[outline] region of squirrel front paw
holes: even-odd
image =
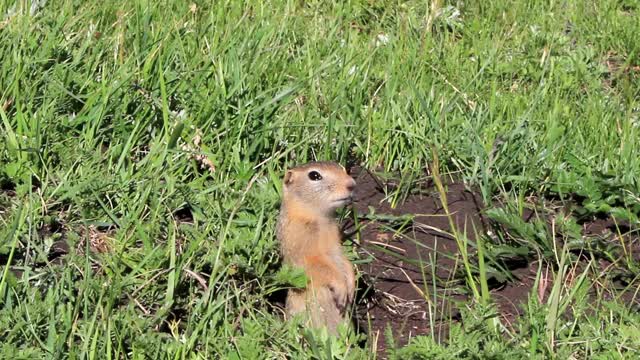
[[[334,281],[326,286],[330,291],[332,295],[336,308],[343,312],[353,297],[353,295],[350,288],[346,282],[338,281]]]
[[[355,280],[353,276],[347,278],[346,282],[347,288],[347,304],[353,303],[354,299],[356,290],[355,287]]]

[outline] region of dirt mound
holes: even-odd
[[[444,336],[447,324],[459,320],[460,314],[456,302],[465,300],[468,295],[456,287],[461,284],[462,262],[451,224],[457,229],[467,229],[467,238],[474,240],[474,231],[482,231],[486,222],[482,215],[482,206],[478,195],[460,183],[447,184],[447,203],[451,218],[447,216],[439,195],[433,186],[424,188],[419,195],[412,195],[393,209],[385,198],[384,187],[376,177],[369,172],[355,169],[351,172],[358,184],[355,193],[354,207],[361,219],[359,256],[365,262],[357,266],[364,275],[360,287],[366,287],[357,308],[356,317],[361,327],[368,329],[373,339],[377,339],[378,351],[384,351],[387,345],[384,339],[385,329],[390,328],[397,345],[406,344],[411,337],[428,333],[432,330],[437,331]],[[509,289],[509,301],[525,298],[529,288],[524,287]]]
[[[475,243],[476,234],[486,234],[496,229],[495,224],[486,217],[480,195],[461,183],[445,183],[446,201],[450,216],[447,215],[435,186],[427,183],[415,189],[405,201],[392,209],[385,197],[385,186],[379,178],[366,170],[353,168],[351,173],[357,182],[354,207],[359,219],[358,232],[353,224],[345,232],[359,233],[359,237],[354,236],[360,261],[357,265],[361,275],[359,295],[354,317],[359,327],[369,333],[381,355],[387,350],[386,331],[390,329],[396,346],[404,345],[413,337],[434,332],[438,340],[446,340],[448,325],[461,320],[460,310],[472,298],[466,285],[463,257],[453,231],[463,232],[471,243]],[[522,307],[531,293],[545,299],[551,289],[551,283],[533,289],[539,265],[532,257],[524,255],[503,263],[511,275],[508,279],[488,278],[493,301],[503,324],[510,326],[522,313]],[[593,219],[582,223],[584,236],[599,234],[614,226],[611,220]],[[528,210],[523,219],[528,222],[533,220],[532,212]],[[469,254],[475,256],[475,249],[469,244]],[[542,269],[544,275],[551,276],[551,270]]]

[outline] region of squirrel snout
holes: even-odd
[[[355,188],[356,184],[355,180],[351,179],[351,180],[346,186],[346,187],[349,192],[353,192],[353,191]]]

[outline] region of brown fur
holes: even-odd
[[[350,203],[355,182],[340,165],[330,162],[316,162],[303,165],[289,170],[284,177],[283,196],[277,228],[277,236],[280,242],[284,263],[304,269],[308,280],[306,289],[290,290],[287,296],[286,309],[288,315],[305,314],[313,327],[325,327],[334,334],[338,325],[345,320],[348,307],[353,300],[355,289],[355,276],[353,267],[341,250],[341,234],[334,217],[336,209]],[[309,178],[310,171],[316,171],[322,176],[321,180],[314,181]]]

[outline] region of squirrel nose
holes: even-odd
[[[355,188],[356,183],[355,180],[351,179],[352,180],[348,183],[346,187],[348,191],[352,192]]]

